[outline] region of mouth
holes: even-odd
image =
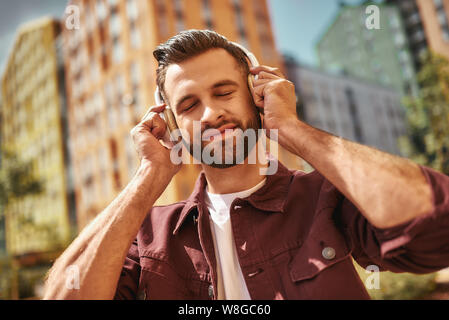
[[[238,127],[234,124],[229,123],[221,126],[218,128],[207,129],[203,134],[203,140],[208,140],[212,141],[218,139],[222,139],[227,135],[229,135]]]

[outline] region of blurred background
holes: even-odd
[[[411,159],[449,175],[449,0],[387,0],[383,1],[291,0],[75,0],[68,2],[60,0],[0,0],[0,62],[1,66],[0,125],[0,299],[39,299],[42,295],[43,278],[54,261],[84,227],[115,198],[135,173],[138,162],[129,132],[153,102],[156,65],[151,53],[156,46],[181,30],[190,29],[212,29],[245,46],[255,54],[261,63],[281,68],[296,87],[298,116],[305,122],[339,136]],[[423,275],[381,273],[380,289],[368,289],[374,299],[449,299],[448,271]],[[192,165],[183,167],[156,204],[163,204],[185,199],[190,193],[200,168]],[[279,157],[290,169],[313,170],[308,164],[281,149]],[[357,266],[363,280],[370,275]]]

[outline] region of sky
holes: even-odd
[[[314,49],[315,44],[319,37],[333,20],[338,10],[340,0],[267,0],[270,8],[271,18],[277,45],[279,50],[284,53],[288,53],[304,64],[315,65],[317,61],[316,55]],[[2,70],[9,53],[14,42],[17,28],[22,24],[28,21],[48,15],[60,18],[63,16],[67,0],[0,0],[0,65]],[[344,0],[348,3],[358,3],[362,0]]]

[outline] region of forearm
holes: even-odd
[[[429,186],[419,166],[409,160],[385,153],[375,149],[345,140],[314,128],[296,119],[281,130],[282,142],[289,150],[302,158],[309,163],[324,176],[351,201],[372,224],[379,228],[388,228],[411,220],[430,211],[432,207],[431,185]]]
[[[113,299],[120,274],[127,252],[139,229],[146,215],[169,182],[168,175],[163,174],[150,166],[141,166],[132,180],[113,202],[92,221],[57,260],[49,273],[45,291],[45,299]],[[67,270],[73,270],[73,265],[79,272],[79,289],[70,287],[66,284],[71,280]]]

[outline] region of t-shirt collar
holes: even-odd
[[[265,212],[283,212],[289,188],[293,175],[293,171],[291,171],[281,164],[277,159],[272,158],[268,161],[278,161],[277,167],[278,169],[275,174],[266,176],[267,179],[264,185],[259,189],[248,197],[243,199],[253,206],[255,208]],[[187,200],[183,209],[181,212],[174,230],[173,234],[177,233],[180,227],[186,219],[189,214],[194,210],[198,211],[198,207],[205,205],[206,188],[207,182],[204,171],[202,171],[199,176],[195,184],[193,191]]]

